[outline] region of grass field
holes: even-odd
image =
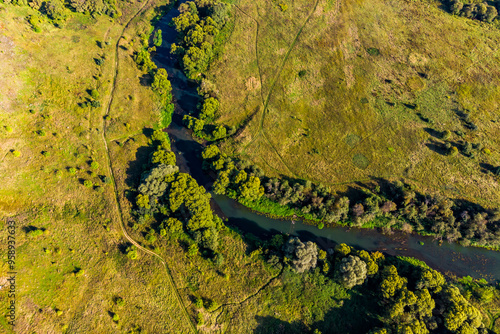
[[[191,326],[178,316],[182,311],[170,285],[166,284],[164,268],[158,260],[145,256],[136,261],[129,260],[123,253],[126,243],[121,234],[112,186],[101,181],[103,176],[109,176],[102,139],[103,123],[115,73],[115,46],[124,26],[143,5],[151,18],[155,1],[123,3],[122,16],[115,21],[106,16],[91,16],[72,13],[61,28],[56,28],[47,20],[40,25],[41,33],[35,33],[25,17],[36,13],[29,7],[0,5],[0,58],[2,75],[0,80],[1,138],[0,179],[1,253],[7,254],[7,218],[16,223],[16,316],[16,325],[12,329],[3,318],[0,326],[3,333],[98,333],[127,332],[139,327],[144,332],[191,332]],[[154,124],[157,116],[149,106],[155,104],[150,91],[140,85],[138,76],[131,77],[132,83],[127,83],[129,71],[136,71],[136,66],[122,66],[118,77],[119,87],[134,85],[134,95],[129,97],[119,90],[114,94],[114,102],[123,106],[112,108],[109,121],[111,143],[123,141],[133,133],[137,135],[146,124]],[[79,104],[88,100],[92,89],[99,91],[100,108],[80,107]],[[125,31],[127,38],[134,38],[143,28],[133,20]],[[6,284],[8,266],[4,260],[1,269],[1,286]],[[27,232],[34,228],[46,230],[40,237],[28,237]],[[4,288],[0,293],[2,307],[10,301]],[[126,304],[120,307],[113,300],[121,296]],[[98,66],[95,60],[103,57],[105,62]],[[88,188],[83,185],[86,179],[94,185]],[[126,112],[136,118],[120,118]],[[144,113],[131,113],[133,107]]]
[[[285,175],[329,184],[341,192],[347,185],[376,178],[403,178],[414,183],[423,191],[441,192],[451,197],[466,198],[490,207],[500,200],[498,179],[488,172],[488,167],[500,165],[498,146],[498,99],[499,95],[498,50],[494,43],[500,36],[497,26],[454,16],[442,10],[439,2],[399,2],[387,0],[359,1],[287,1],[288,9],[284,12],[272,1],[239,1],[234,12],[236,18],[235,29],[220,60],[212,65],[208,78],[217,85],[221,107],[218,122],[238,127],[251,117],[250,122],[233,138],[224,144],[225,151],[236,153],[262,167],[268,175]],[[451,131],[450,144],[460,149],[465,142],[478,143],[490,151],[476,150],[474,159],[461,154],[453,157],[447,155],[439,133],[446,130]],[[466,109],[477,130],[467,129],[460,113]]]

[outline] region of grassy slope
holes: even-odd
[[[263,167],[268,175],[283,174],[335,185],[341,191],[342,185],[375,177],[403,177],[418,184],[422,190],[441,191],[452,197],[465,197],[489,206],[498,202],[500,194],[497,179],[484,172],[484,165],[499,165],[497,109],[499,92],[498,54],[493,42],[500,37],[500,32],[495,26],[455,17],[445,12],[434,2],[399,2],[387,0],[327,2],[320,0],[309,21],[301,28],[308,14],[313,11],[313,3],[304,1],[290,2],[285,13],[268,1],[241,1],[236,11],[236,28],[219,63],[212,66],[210,77],[217,85],[222,105],[220,122],[237,126],[256,111],[256,115],[244,131],[226,146],[226,151],[236,151]],[[438,130],[465,131],[465,141],[480,142],[491,151],[491,155],[478,152],[474,160],[461,155],[450,157],[431,150],[428,145],[442,142],[429,133]],[[470,109],[471,120],[479,127],[475,132],[464,129],[455,111],[459,106]],[[369,55],[367,48],[377,48],[381,55]],[[409,109],[404,104],[417,103],[420,110]],[[419,113],[435,122],[430,124],[420,120]],[[454,134],[451,141],[457,144],[460,138]],[[301,77],[297,74],[303,70],[307,72]]]
[[[42,25],[42,33],[34,33],[24,17],[35,12],[28,7],[0,6],[5,9],[0,17],[0,55],[3,73],[0,86],[2,159],[0,164],[1,192],[1,253],[6,254],[6,217],[13,217],[17,225],[17,321],[14,331],[18,333],[38,332],[49,333],[125,332],[137,325],[147,332],[189,332],[191,328],[175,315],[181,312],[170,287],[165,282],[163,268],[158,261],[145,256],[136,262],[128,260],[121,252],[119,246],[124,244],[116,217],[112,187],[103,185],[96,176],[91,176],[88,160],[96,160],[100,165],[96,175],[106,175],[102,136],[102,118],[113,80],[114,46],[123,28],[123,23],[127,22],[143,3],[133,2],[125,5],[120,23],[103,16],[94,19],[78,14],[71,15],[63,29],[55,28],[47,22]],[[85,90],[98,87],[100,93],[102,109],[78,108],[77,104],[89,96]],[[33,240],[26,237],[25,230],[30,226],[47,229],[48,233]],[[84,187],[80,182],[85,179],[105,187],[102,194]],[[123,126],[112,133],[118,137],[124,137],[138,128],[127,129]],[[137,89],[137,100],[152,100],[149,91]],[[104,53],[107,58],[101,72],[93,59]],[[122,307],[115,306],[112,299],[121,295],[127,304]],[[119,325],[114,323],[109,312],[116,312],[120,317]],[[71,273],[77,268],[83,269],[85,273],[77,278]],[[3,285],[8,267],[4,263],[1,268]],[[2,306],[7,304],[6,290],[0,296]],[[70,175],[67,167],[77,167],[77,175]],[[98,47],[96,41],[111,43],[102,49]],[[45,137],[34,134],[35,130],[45,130]],[[9,150],[18,150],[22,155],[16,158]],[[11,328],[2,323],[2,333]],[[42,156],[41,151],[51,152],[49,157]],[[155,117],[153,112],[144,122],[148,122]],[[127,32],[133,36],[135,24]],[[118,91],[117,100],[125,99]],[[56,310],[61,310],[63,314],[57,315]]]

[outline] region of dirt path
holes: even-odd
[[[120,203],[119,195],[115,180],[115,178],[111,162],[106,135],[106,124],[103,116],[102,121],[102,126],[103,130],[101,134],[106,154],[106,166],[113,181],[113,187],[115,203],[115,207],[118,213],[117,217],[119,221],[121,230],[123,235],[126,239],[140,250],[160,260],[167,273],[166,277],[174,292],[178,303],[183,311],[183,315],[194,333],[198,333],[196,326],[192,321],[183,302],[178,290],[175,284],[170,270],[165,259],[158,254],[142,246],[130,236],[126,230],[124,222],[122,209]],[[119,71],[119,44],[122,37],[132,21],[140,14],[141,14],[150,2],[149,0],[144,3],[130,20],[125,25],[116,43],[115,50],[114,75],[112,87],[109,100],[106,107],[105,116],[109,115],[110,108],[112,104],[117,84],[117,78]]]

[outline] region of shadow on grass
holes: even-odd
[[[431,128],[426,127],[422,129],[427,132],[427,133],[433,137],[440,139],[441,139],[442,135],[441,132]]]
[[[442,143],[432,140],[430,142],[425,144],[429,149],[439,154],[444,156],[447,155],[448,151],[445,145]]]

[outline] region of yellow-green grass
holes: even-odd
[[[222,58],[212,66],[208,76],[217,86],[221,103],[219,122],[239,126],[253,113],[258,112],[244,129],[224,145],[224,150],[237,153],[262,167],[268,175],[284,175],[307,179],[331,185],[340,190],[347,184],[379,177],[392,179],[404,178],[417,184],[422,191],[441,192],[449,196],[467,198],[489,207],[499,202],[500,194],[497,178],[484,172],[481,163],[500,166],[500,154],[498,150],[498,122],[499,72],[496,64],[500,57],[493,42],[500,37],[497,26],[453,16],[439,8],[440,2],[400,2],[385,0],[355,1],[341,1],[332,6],[321,0],[314,11],[314,3],[302,1],[287,3],[289,8],[283,13],[270,2],[242,0],[237,4],[235,29],[225,48]],[[430,129],[438,131],[464,131],[463,139],[454,134],[450,141],[457,142],[462,139],[483,145],[492,151],[490,155],[478,151],[474,160],[462,155],[450,157],[431,150],[426,144],[443,141],[432,136]],[[466,130],[455,111],[461,107],[470,109],[470,118],[478,127],[477,131]],[[418,115],[431,119],[433,123],[427,123]]]
[[[72,13],[62,28],[56,28],[48,21],[41,23],[41,33],[35,33],[25,18],[36,13],[29,7],[0,5],[0,58],[2,75],[0,81],[1,131],[0,178],[1,254],[7,254],[7,218],[16,222],[16,290],[16,325],[12,328],[2,319],[0,332],[33,333],[101,333],[126,332],[138,325],[145,332],[191,332],[191,327],[180,315],[182,310],[170,285],[166,283],[164,268],[158,260],[145,256],[137,261],[131,261],[122,253],[125,242],[121,234],[112,185],[105,185],[98,176],[109,176],[102,137],[102,121],[110,95],[114,76],[115,46],[124,26],[144,3],[130,2],[123,5],[123,16],[114,22],[107,16],[91,17]],[[100,92],[101,108],[80,108],[77,104],[90,97],[87,90],[95,88]],[[26,232],[33,227],[46,229],[46,233],[34,239],[27,237]],[[126,137],[138,127],[123,127],[114,133],[118,137]],[[81,185],[85,179],[103,188],[103,193]],[[0,302],[4,307],[10,301],[5,288],[0,291]],[[6,284],[8,265],[4,262],[1,268],[2,285]],[[113,298],[123,296],[125,307],[114,306]],[[105,55],[104,66],[98,66],[93,59]],[[139,100],[151,98],[150,92],[139,92]],[[113,322],[110,312],[119,314],[119,323]],[[96,169],[91,169],[90,161],[96,161],[100,166]],[[134,36],[135,32],[131,23],[129,35]],[[74,176],[68,169],[72,167],[77,168]],[[81,275],[72,274],[79,269],[83,270]],[[97,41],[102,42],[103,48],[99,47]]]

